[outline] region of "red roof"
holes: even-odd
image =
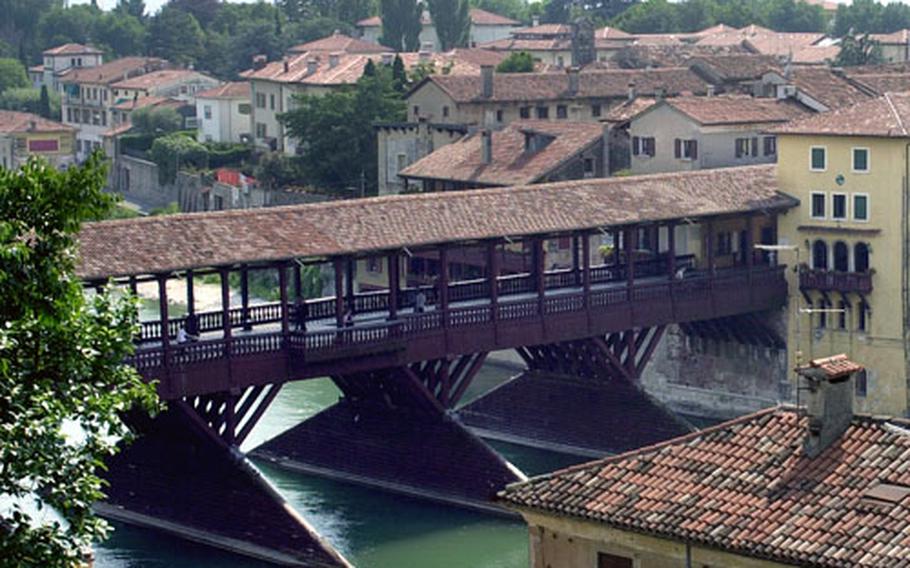
[[[477,25],[505,25],[516,26],[521,23],[511,19],[488,11],[477,8],[471,8],[469,14],[472,24]],[[380,16],[373,16],[359,21],[355,24],[359,27],[381,27],[382,23]],[[429,13],[424,11],[421,18],[422,25],[431,25],[432,23]]]
[[[371,53],[380,53],[394,51],[385,46],[357,39],[343,34],[336,30],[333,34],[323,38],[294,46],[288,50],[291,53],[314,52],[318,51],[333,52],[358,53],[366,54]]]
[[[219,99],[242,98],[251,98],[250,83],[247,81],[242,81],[238,82],[229,82],[217,87],[196,93],[196,98]]]
[[[813,114],[807,108],[798,103],[788,100],[778,100],[774,98],[758,98],[742,95],[726,95],[707,97],[677,97],[666,99],[661,103],[673,108],[702,125],[764,124],[786,122]]]
[[[99,66],[93,67],[74,68],[67,71],[63,76],[63,82],[70,83],[108,84],[162,69],[167,66],[167,61],[158,58],[144,57],[124,57]]]
[[[102,54],[103,52],[97,48],[77,43],[68,43],[43,51],[43,55],[80,55],[89,54],[93,55]]]
[[[73,127],[29,113],[14,111],[0,110],[0,133],[50,132],[67,132],[76,131]]]
[[[499,495],[504,502],[519,509],[579,518],[624,530],[709,546],[742,555],[793,565],[828,567],[879,567],[906,566],[910,551],[910,422],[900,419],[857,417],[842,435],[813,459],[802,452],[808,419],[794,408],[773,408],[653,446],[569,468],[510,486]]]
[[[883,96],[850,106],[842,107],[783,125],[773,129],[776,133],[785,134],[882,137],[891,138],[910,138],[910,93],[888,93]]]

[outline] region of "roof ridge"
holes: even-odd
[[[908,133],[899,114],[896,109],[891,98],[891,93],[885,93],[884,97],[889,107],[890,111],[896,120],[900,128],[901,132],[905,135],[909,134]]]

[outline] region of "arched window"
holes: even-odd
[[[823,240],[817,240],[813,243],[812,254],[812,265],[813,269],[827,270],[828,266],[828,246]]]
[[[869,268],[869,248],[867,244],[863,242],[858,242],[854,248],[854,271],[861,273],[868,272]]]
[[[834,270],[840,272],[847,272],[849,269],[849,248],[843,241],[837,241],[834,245],[833,252]]]
[[[848,306],[845,301],[840,301],[838,305],[838,309],[841,310],[838,314],[838,329],[846,329],[847,325],[846,322]]]
[[[827,328],[827,312],[825,311],[828,307],[828,306],[825,300],[822,299],[817,302],[818,316],[818,327],[822,329]]]

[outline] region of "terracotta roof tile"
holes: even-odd
[[[359,53],[363,54],[374,53],[381,53],[394,51],[385,46],[365,41],[342,34],[337,31],[327,37],[294,46],[288,50],[291,53],[315,52],[319,51],[330,52]]]
[[[840,108],[789,123],[772,129],[775,133],[790,134],[846,136],[864,136],[896,138],[910,137],[910,93],[890,93],[883,96],[850,106]]]
[[[832,381],[841,378],[846,377],[863,369],[861,365],[849,360],[845,354],[841,354],[823,358],[811,360],[809,367],[819,369],[824,372],[827,378]]]
[[[494,73],[492,98],[483,99],[481,93],[482,82],[480,75],[466,75],[458,76],[434,75],[425,79],[436,84],[457,102],[466,102],[483,100],[500,101],[518,101],[551,100],[566,98],[615,98],[628,96],[629,83],[634,83],[637,92],[644,95],[655,95],[659,89],[669,96],[685,93],[696,94],[707,92],[707,83],[687,68],[665,68],[641,70],[593,70],[580,73],[578,93],[573,95],[568,94],[569,80],[565,72],[543,73]]]
[[[241,81],[237,82],[229,82],[214,88],[196,93],[196,98],[217,99],[242,98],[249,99],[251,96],[250,85],[248,81]]]
[[[816,64],[829,63],[835,61],[840,52],[840,45],[810,45],[792,50],[792,57],[791,61],[796,64]]]
[[[864,90],[852,83],[843,76],[829,68],[801,66],[793,68],[789,81],[800,90],[831,109],[847,106],[868,100],[872,97]]]
[[[648,97],[637,97],[633,99],[625,101],[612,107],[603,118],[603,122],[616,123],[623,123],[628,121],[633,117],[648,109],[657,103],[656,99]]]
[[[515,121],[504,128],[491,134],[492,160],[488,165],[482,162],[482,133],[475,132],[451,144],[446,145],[404,169],[398,174],[407,178],[449,180],[486,185],[510,186],[535,183],[566,161],[604,137],[602,125],[588,122],[584,123],[561,121]],[[549,139],[549,143],[538,151],[530,152],[525,150],[525,134],[542,136]]]
[[[159,86],[173,84],[181,81],[190,80],[196,77],[208,77],[198,71],[187,69],[163,69],[138,75],[113,83],[110,87],[120,89],[147,89]]]
[[[888,34],[870,34],[870,39],[874,40],[882,44],[896,44],[905,45],[910,43],[910,29],[902,29]]]
[[[690,172],[585,180],[483,190],[384,197],[263,209],[186,214],[85,224],[80,234],[80,261],[77,271],[80,278],[91,279],[237,263],[387,251],[406,246],[413,248],[441,243],[556,233],[627,224],[644,220],[695,219],[705,216],[766,209],[785,209],[795,206],[795,200],[778,192],[775,166],[752,166]]]
[[[94,67],[75,68],[70,70],[63,75],[63,83],[71,83],[110,84],[125,79],[165,68],[168,63],[163,59],[147,57],[125,57]]]
[[[595,30],[595,39],[623,40],[630,41],[634,40],[636,36],[634,36],[614,27],[606,26]]]
[[[48,49],[42,52],[45,55],[76,55],[89,54],[96,55],[104,53],[100,50],[91,46],[75,43],[67,43],[62,45]]]
[[[741,54],[711,55],[698,55],[689,60],[689,64],[705,70],[725,82],[730,82],[760,79],[764,73],[774,70],[781,70],[777,58],[772,56],[752,54]]]
[[[862,74],[851,77],[852,81],[866,87],[870,90],[877,93],[882,94],[889,92],[897,92],[910,90],[910,73],[895,73],[891,74]]]
[[[520,22],[511,19],[488,11],[477,8],[471,8],[469,14],[471,20],[474,25],[520,25]],[[378,15],[360,20],[355,24],[359,27],[381,27],[382,21]],[[422,25],[429,25],[433,23],[428,12],[424,11],[421,18]]]
[[[772,98],[756,98],[749,96],[731,96],[693,97],[667,98],[663,103],[677,110],[703,125],[744,124],[764,124],[786,122],[812,114],[807,108],[798,103],[788,100],[779,101]]]
[[[754,36],[748,37],[744,40],[744,45],[748,48],[758,53],[766,55],[773,55],[786,58],[789,54],[814,45],[824,38],[825,34],[815,33],[762,33]]]
[[[75,131],[75,128],[58,122],[47,119],[35,114],[15,111],[0,110],[0,133],[43,132],[66,132]]]
[[[129,98],[114,105],[112,108],[119,110],[129,111],[149,107],[163,106],[179,107],[188,104],[175,98],[155,96],[146,96],[148,97]]]
[[[814,459],[803,454],[802,447],[808,420],[792,408],[773,408],[698,432],[636,451],[576,466],[508,487],[499,497],[515,507],[581,518],[626,530],[711,546],[747,556],[772,560],[783,563],[824,567],[880,567],[905,565],[910,553],[910,501],[905,491],[890,491],[894,498],[883,506],[869,507],[865,494],[882,483],[904,489],[910,484],[910,422],[856,416],[846,432]]]
[[[613,59],[618,62],[620,67],[629,68],[643,68],[688,66],[693,59],[712,56],[748,55],[757,56],[748,52],[741,45],[725,46],[703,46],[687,44],[651,45],[641,44],[637,42],[620,50]]]

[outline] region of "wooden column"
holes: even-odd
[[[746,249],[744,253],[747,268],[751,274],[754,264],[754,217],[751,215],[747,215],[746,222],[746,237],[744,245]]]
[[[388,276],[389,298],[388,303],[389,315],[389,319],[393,320],[397,319],[397,314],[399,302],[400,274],[399,275],[400,263],[400,258],[397,251],[389,254],[387,258],[388,270]]]
[[[621,231],[618,229],[616,229],[611,232],[613,241],[613,251],[612,253],[614,266],[619,267],[620,263],[620,241]]]
[[[345,265],[345,292],[347,308],[353,316],[355,312],[354,276],[354,268],[355,260],[352,258],[347,258]]]
[[[538,298],[538,311],[542,316],[544,307],[545,288],[546,290],[544,239],[540,237],[534,237],[532,241],[534,265],[534,281],[536,285],[536,289]]]
[[[714,227],[713,221],[707,221],[705,224],[705,228],[707,233],[705,239],[707,251],[708,274],[713,277],[715,273]]]
[[[625,236],[626,272],[628,288],[630,288],[634,285],[635,271],[635,252],[637,248],[637,227],[634,226],[625,230]]]
[[[672,281],[675,277],[676,267],[676,252],[675,235],[676,223],[672,222],[667,225],[668,239],[668,251],[667,265],[669,277]]]
[[[344,271],[345,263],[343,258],[337,258],[333,261],[334,275],[335,307],[336,323],[339,328],[343,327],[345,311],[344,306]]]
[[[487,266],[489,293],[491,308],[491,319],[495,322],[498,318],[498,280],[500,271],[498,249],[497,243],[492,241],[487,243]]]
[[[281,263],[277,266],[279,279],[279,290],[281,313],[281,328],[282,334],[286,337],[289,333],[289,318],[290,308],[288,298],[288,267],[286,263]]]
[[[222,321],[223,337],[228,341],[232,335],[230,312],[230,284],[229,280],[230,274],[230,269],[225,267],[220,269],[222,314]]]
[[[439,249],[439,274],[437,295],[438,307],[442,312],[442,322],[444,327],[448,326],[449,318],[448,309],[449,311],[449,267],[447,246],[441,245]]]
[[[170,348],[169,325],[169,319],[168,298],[166,285],[168,278],[167,274],[157,274],[159,302],[159,317],[161,328],[161,342],[164,353],[164,359],[166,367],[170,365]]]
[[[294,296],[295,303],[303,299],[302,282],[302,275],[301,273],[303,268],[296,260],[292,265]]]
[[[579,244],[580,236],[576,234],[571,237],[572,256],[573,280],[576,286],[581,283],[581,264],[579,256],[580,253],[579,248]]]
[[[252,328],[249,322],[249,271],[247,266],[244,264],[241,268],[241,279],[240,283],[241,293],[241,317],[242,325],[244,330],[251,330]]]
[[[134,276],[130,276],[129,279],[129,288],[132,294],[132,295],[136,296],[138,293],[138,285],[137,278]]]
[[[194,276],[194,271],[191,269],[186,272],[186,285],[187,307],[187,311],[189,315],[195,315]]]
[[[590,235],[586,234],[580,235],[581,245],[581,257],[582,265],[581,276],[583,292],[583,301],[586,306],[589,305],[589,298],[591,286],[590,261]]]

